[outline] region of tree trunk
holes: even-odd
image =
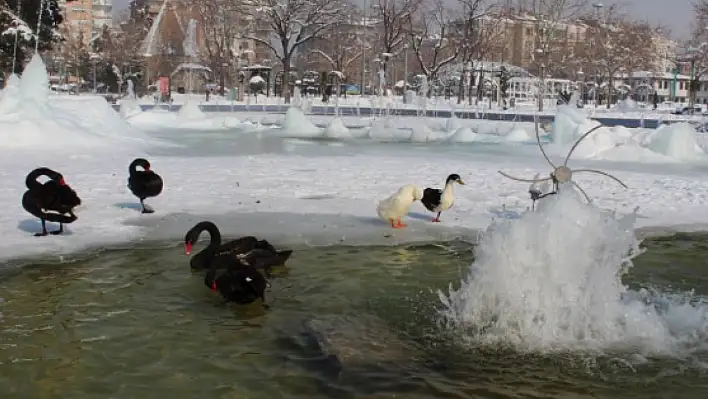
[[[606,108],[609,110],[612,102],[613,87],[613,83],[611,79],[609,80],[607,87],[607,97]]]
[[[288,56],[283,58],[282,62],[283,66],[283,77],[281,81],[281,92],[284,98],[285,103],[288,104],[290,103],[289,79],[290,68],[291,64],[291,58],[292,57]]]
[[[464,67],[463,70],[460,75],[460,79],[458,87],[457,104],[461,104],[462,101],[464,101],[464,84],[465,76]]]

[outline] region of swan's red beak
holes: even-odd
[[[66,186],[66,182],[65,182],[64,178],[61,178],[59,182],[60,185],[62,186]]]
[[[217,292],[218,290],[217,285],[215,280],[212,284],[212,287],[211,287],[214,292]]]
[[[191,243],[185,243],[185,253],[186,255],[190,255],[192,251],[192,248],[193,244]]]

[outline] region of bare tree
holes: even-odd
[[[434,82],[441,68],[456,60],[460,51],[459,37],[456,33],[457,11],[444,6],[443,0],[430,0],[422,4],[409,19],[409,28],[408,32],[413,50],[422,71],[429,82]],[[428,90],[427,97],[432,93]]]
[[[348,23],[339,23],[333,26],[326,38],[318,42],[318,48],[311,50],[311,53],[325,60],[329,65],[332,71],[339,71],[345,76],[350,76],[350,71],[352,64],[360,58],[368,45],[357,31],[352,29],[352,25]]]
[[[220,85],[221,96],[224,92],[226,71],[229,68],[224,68],[224,64],[229,64],[233,58],[231,52],[234,46],[237,37],[244,33],[243,29],[244,25],[239,17],[241,10],[238,3],[230,0],[196,0],[195,5],[200,17],[201,26],[204,33],[203,39],[204,43],[205,57],[207,62],[213,71],[219,71]]]
[[[461,9],[459,10],[461,17],[456,20],[454,33],[456,37],[456,43],[459,52],[457,60],[462,67],[460,71],[458,93],[458,104],[464,100],[466,73],[465,68],[471,74],[474,69],[473,61],[484,58],[481,54],[486,53],[485,49],[489,47],[487,39],[491,37],[490,33],[505,30],[503,26],[495,21],[492,23],[484,23],[488,21],[491,22],[495,19],[492,13],[494,4],[484,0],[460,0],[459,4]],[[468,86],[470,92],[470,104],[471,102],[471,95],[472,81]]]
[[[649,25],[625,20],[617,5],[606,8],[606,13],[599,19],[585,21],[589,27],[585,41],[581,46],[583,59],[589,70],[594,72],[598,76],[607,78],[606,103],[608,109],[611,105],[611,100],[615,92],[614,84],[617,77],[631,72],[642,67],[651,68],[652,44],[653,31]]]
[[[538,107],[539,111],[543,111],[543,99],[545,95],[545,74],[548,69],[553,70],[555,67],[553,54],[557,51],[568,51],[566,44],[568,23],[583,13],[587,8],[588,0],[525,0],[525,7],[535,18],[535,47],[532,51],[532,58],[539,73]]]
[[[389,54],[393,55],[403,42],[408,39],[411,20],[422,2],[422,0],[376,0],[372,7],[373,11],[373,17],[379,22],[381,33],[381,49],[384,54]],[[385,61],[382,65],[385,74],[387,64]]]
[[[350,6],[339,0],[252,0],[249,9],[255,19],[268,25],[268,29],[246,36],[270,48],[276,58],[281,62],[283,73],[282,84],[285,102],[290,103],[289,78],[293,56],[301,46],[316,38],[321,37],[324,32],[344,19]]]

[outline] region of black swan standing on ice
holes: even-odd
[[[265,240],[260,240],[252,236],[247,236],[222,244],[220,231],[216,225],[209,221],[202,221],[190,229],[185,236],[185,255],[190,255],[194,245],[203,231],[207,231],[210,235],[210,242],[207,247],[192,257],[189,264],[193,270],[219,269],[231,268],[234,264],[234,259],[238,260],[238,264],[249,266],[258,269],[262,269],[268,274],[270,267],[283,265],[291,255],[293,251],[289,250],[278,251],[269,243]]]
[[[77,220],[77,216],[74,213],[73,209],[81,204],[81,200],[76,193],[65,181],[61,174],[51,169],[45,167],[41,167],[34,170],[27,175],[26,180],[26,185],[28,189],[24,194],[22,200],[22,206],[28,212],[41,220],[42,228],[42,232],[34,234],[37,236],[45,236],[49,234],[56,235],[63,233],[63,224],[68,224]],[[55,222],[60,224],[59,230],[48,233],[46,227],[46,221]],[[42,184],[36,180],[41,176],[47,176],[50,180]]]
[[[454,203],[453,185],[456,183],[463,185],[465,184],[458,174],[452,174],[447,177],[444,190],[432,188],[425,188],[423,192],[423,197],[421,201],[428,210],[432,212],[437,212],[437,216],[431,220],[434,222],[440,222],[440,213],[451,208]]]
[[[145,206],[144,201],[147,198],[156,197],[162,192],[163,186],[163,182],[161,177],[150,169],[150,163],[145,159],[141,158],[137,158],[130,164],[129,169],[128,187],[133,194],[139,198],[142,208],[142,213],[153,213],[154,210]],[[140,171],[136,169],[141,166],[144,170]]]
[[[265,302],[265,291],[268,285],[266,280],[261,273],[252,266],[240,265],[239,267],[231,268],[217,272],[215,267],[210,268],[206,274],[204,279],[205,285],[215,292],[219,292],[226,302],[234,302],[240,304],[250,304],[258,299],[262,299],[266,307],[268,306]],[[234,263],[239,261],[233,259]]]

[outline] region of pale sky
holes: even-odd
[[[626,12],[636,19],[645,19],[649,21],[653,24],[660,24],[669,28],[674,39],[686,39],[690,36],[694,14],[692,4],[693,0],[623,0],[619,3],[624,5]],[[609,0],[605,4],[612,4]]]
[[[622,4],[627,13],[631,15],[634,19],[649,20],[653,25],[661,24],[669,28],[674,39],[687,39],[690,35],[693,16],[692,0],[618,0],[614,1],[590,0],[608,5],[614,3]],[[114,16],[121,10],[127,9],[129,0],[113,0],[114,10]]]

